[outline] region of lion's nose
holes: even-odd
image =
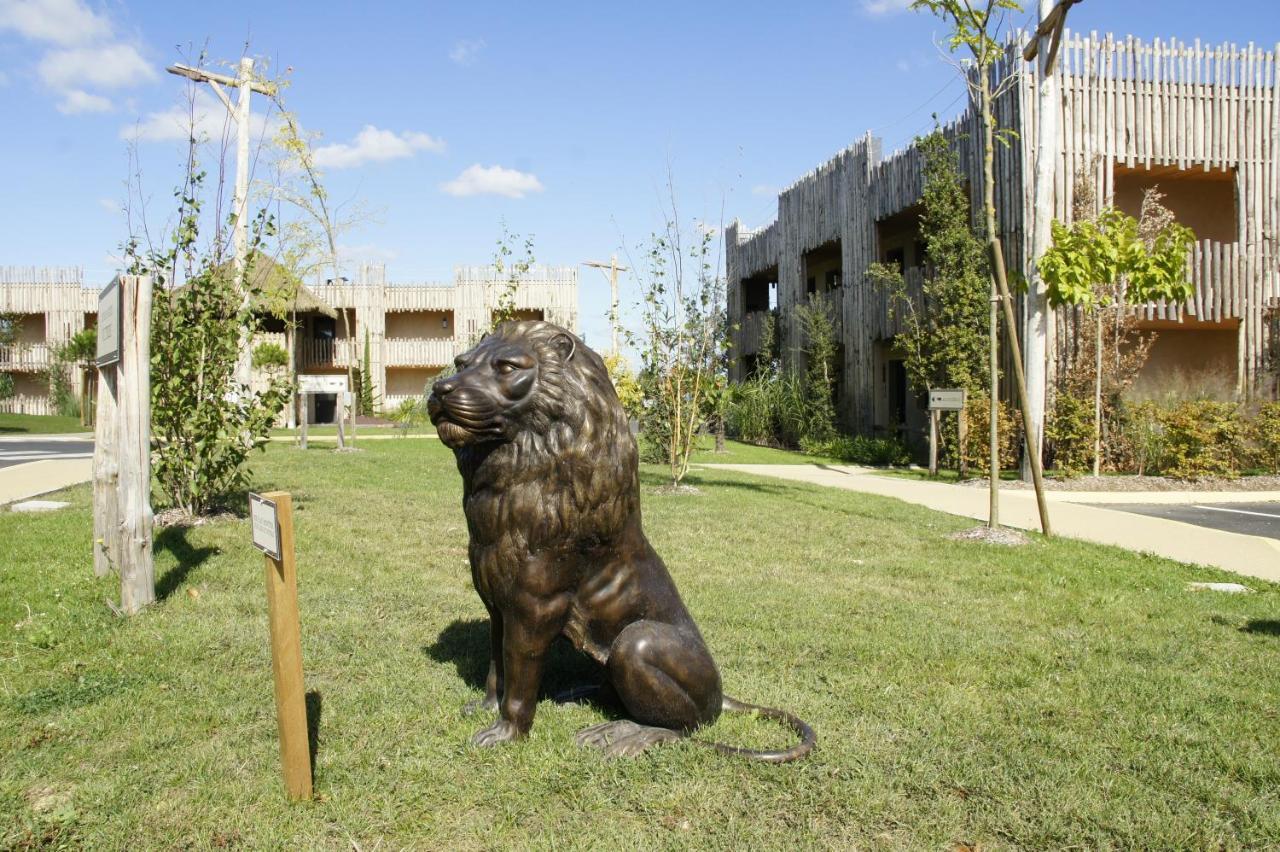
[[[433,383],[433,393],[439,397],[445,396],[453,391],[458,387],[458,383],[451,379],[443,379]]]

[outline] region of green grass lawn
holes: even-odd
[[[403,432],[395,426],[385,425],[376,426],[366,425],[360,425],[357,430],[357,444],[360,437],[366,435],[399,435]],[[335,425],[308,425],[308,438],[331,438],[336,439],[337,429]],[[411,427],[407,430],[406,434],[435,434],[435,427],[429,424]],[[298,429],[278,428],[273,428],[270,433],[272,437],[297,437]]]
[[[691,462],[696,464],[847,464],[834,458],[804,454],[795,451],[766,447],[730,440],[726,440],[726,451],[722,453],[714,453],[714,440],[713,436],[699,436],[695,450],[691,457]]]
[[[489,720],[460,716],[460,705],[478,695],[487,652],[482,607],[471,587],[458,479],[450,453],[435,441],[381,441],[353,455],[275,445],[257,463],[254,486],[295,494],[306,685],[320,696],[315,802],[287,805],[279,776],[261,560],[243,519],[160,533],[155,546],[161,602],[134,620],[116,619],[102,602],[119,589],[91,576],[89,490],[82,486],[63,493],[74,506],[55,515],[0,514],[0,848],[45,844],[94,848],[582,848],[949,848],[958,842],[992,848],[1258,848],[1280,843],[1280,588],[1251,580],[1255,595],[1188,593],[1186,581],[1238,578],[1118,550],[1057,539],[1010,551],[946,538],[972,523],[885,499],[709,470],[690,475],[701,495],[659,496],[660,469],[644,471],[646,525],[716,654],[730,695],[795,710],[821,738],[809,759],[785,766],[758,765],[682,742],[634,762],[609,762],[573,746],[573,732],[608,717],[595,705],[542,703],[530,739],[492,752],[470,748],[468,736]],[[723,720],[701,736],[757,746],[791,741],[773,722],[737,717]],[[593,670],[566,651],[557,653],[548,687],[559,689]]]
[[[36,434],[81,433],[93,431],[91,427],[82,426],[78,417],[49,416],[0,413],[0,436],[11,434]]]

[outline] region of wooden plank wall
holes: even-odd
[[[1280,168],[1280,81],[1277,74],[1280,44],[1267,49],[1257,45],[1157,39],[1149,41],[1096,33],[1066,35],[1061,52],[1063,150],[1056,181],[1056,217],[1071,221],[1071,190],[1080,172],[1092,182],[1100,206],[1112,200],[1116,165],[1132,168],[1172,167],[1189,171],[1235,171],[1238,231],[1235,243],[1199,242],[1188,262],[1197,286],[1196,297],[1184,310],[1156,303],[1138,311],[1144,318],[1182,320],[1186,315],[1214,321],[1239,319],[1239,387],[1247,396],[1268,392],[1270,332],[1266,309],[1280,294]],[[1024,157],[1033,149],[1036,123],[1035,71],[1022,80],[1027,119],[1023,136]],[[1057,348],[1070,346],[1065,335],[1058,336]]]

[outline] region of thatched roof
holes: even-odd
[[[254,309],[283,318],[290,313],[301,313],[316,312],[332,318],[337,318],[337,310],[327,304],[305,286],[297,276],[270,257],[259,252],[255,252],[250,255],[249,279],[254,291]],[[231,261],[220,266],[219,270],[231,275]]]

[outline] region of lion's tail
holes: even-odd
[[[816,743],[816,735],[810,726],[800,718],[784,710],[754,705],[739,701],[728,696],[723,696],[722,709],[728,712],[751,712],[781,722],[793,730],[800,738],[800,742],[790,748],[778,750],[754,750],[714,742],[696,741],[724,753],[772,763],[784,763],[802,758],[812,750]]]

